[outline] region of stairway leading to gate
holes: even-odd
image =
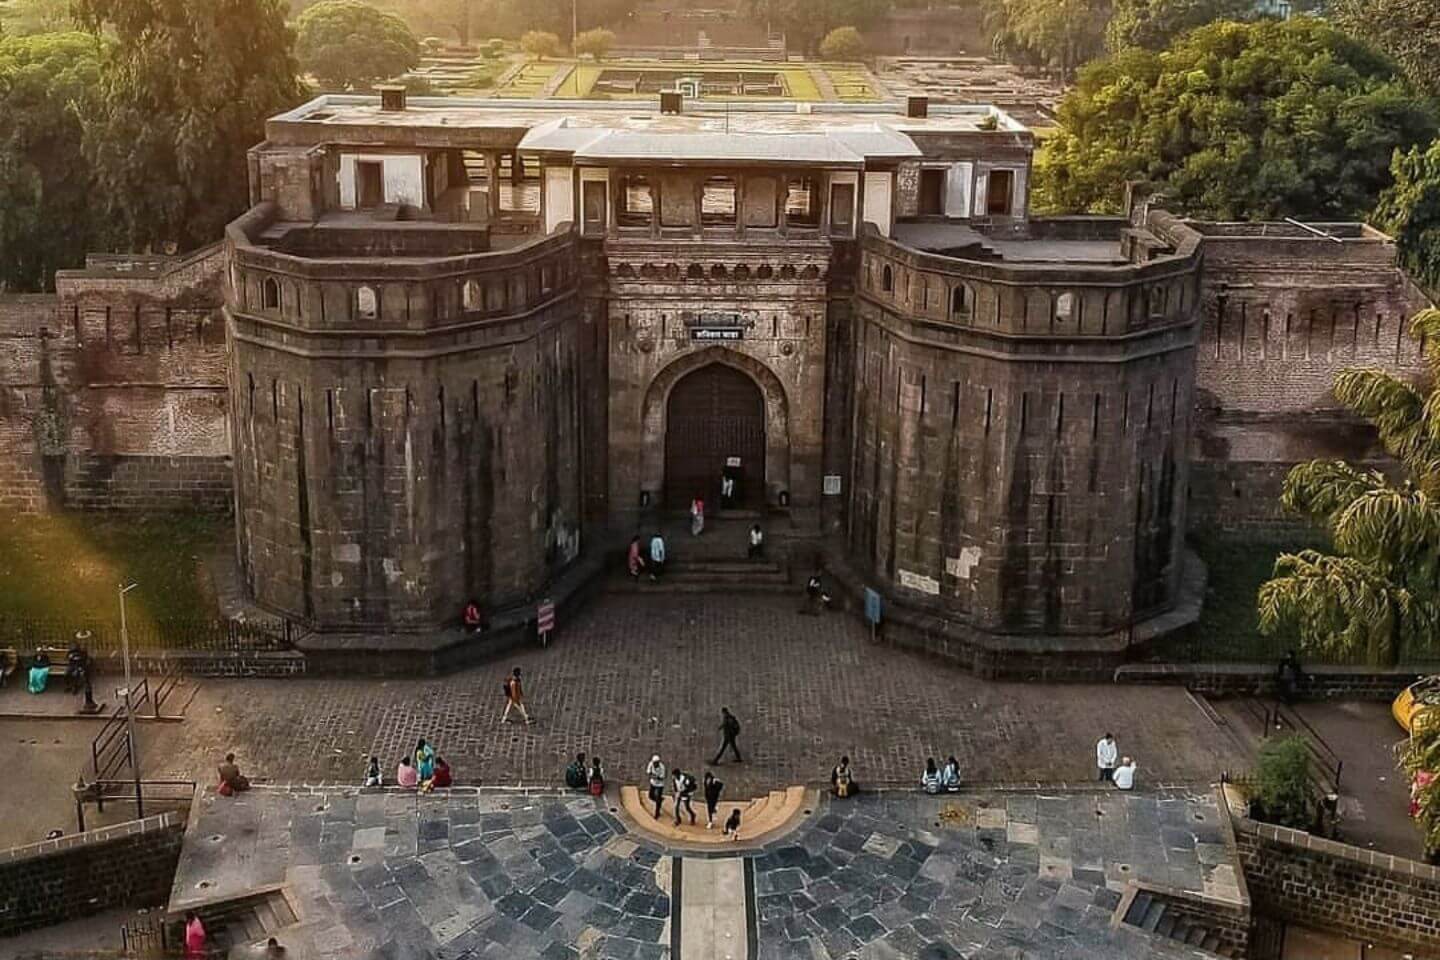
[[[634,581],[622,567],[609,575],[607,586],[612,592],[666,593],[795,593],[798,598],[803,582],[792,579],[789,544],[783,536],[768,528],[758,513],[736,513],[709,520],[703,533],[698,537],[690,535],[688,519],[672,518],[661,527],[667,543],[667,560],[664,572],[658,581],[652,581],[647,573]],[[748,557],[749,531],[757,521],[767,532],[764,554],[759,557]],[[653,529],[642,533],[642,554],[648,557],[648,545]]]

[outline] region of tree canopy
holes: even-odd
[[[1413,82],[1432,96],[1440,97],[1440,4],[1432,0],[1333,0],[1331,16],[1345,30],[1364,42],[1374,45],[1399,62]]]
[[[0,36],[19,36],[63,32],[74,29],[75,24],[72,18],[68,0],[0,0]]]
[[[296,21],[297,36],[295,51],[301,67],[313,75],[322,85],[343,89],[368,87],[377,82],[396,77],[415,66],[419,60],[419,43],[401,18],[356,0],[324,0],[305,10]]]
[[[86,120],[86,156],[92,163],[98,187],[92,199],[119,233],[119,243],[132,250],[172,243],[186,249],[219,239],[225,224],[248,206],[247,150],[264,138],[264,119],[296,104],[302,97],[283,0],[76,0],[76,15],[93,33],[113,38],[102,60],[98,103]]]
[[[573,49],[576,56],[589,55],[598,60],[603,58],[615,44],[615,35],[612,31],[602,28],[594,28],[580,33],[574,38]]]
[[[865,47],[863,39],[859,31],[854,26],[842,26],[831,30],[824,38],[819,47],[820,56],[824,59],[838,61],[850,61],[857,60],[863,55]]]
[[[1383,193],[1373,218],[1395,238],[1402,263],[1409,274],[1433,290],[1440,289],[1440,140],[1423,150],[1418,147],[1395,155],[1392,165],[1393,185]]]
[[[83,265],[86,253],[103,244],[92,210],[94,183],[83,149],[82,115],[99,84],[100,43],[88,34],[72,32],[0,38],[0,113],[7,121],[0,125],[0,289],[42,290],[52,286],[54,269]]]
[[[992,33],[995,53],[1016,62],[1048,67],[1067,79],[1073,76],[1077,69],[1103,52],[1106,26],[1111,16],[1113,0],[987,0],[985,18]]]
[[[1334,392],[1338,401],[1373,424],[1383,445],[1404,471],[1404,478],[1394,480],[1379,470],[1358,468],[1343,461],[1314,460],[1292,468],[1283,486],[1282,501],[1287,509],[1322,527],[1331,541],[1331,551],[1309,550],[1277,557],[1272,578],[1259,588],[1258,609],[1261,632],[1291,631],[1305,649],[1363,657],[1372,664],[1391,664],[1406,647],[1432,645],[1440,634],[1440,392],[1433,381],[1423,389],[1379,369],[1352,369],[1337,375]],[[1440,309],[1421,312],[1412,322],[1412,334],[1421,339],[1432,377],[1440,376]]]
[[[833,29],[848,25],[864,32],[892,9],[893,0],[743,0],[742,9],[747,16],[765,24],[770,31],[784,33],[790,46],[796,49],[816,50],[822,39]]]
[[[1186,32],[1219,20],[1245,20],[1254,18],[1256,6],[1254,0],[1115,0],[1113,16],[1106,30],[1106,47],[1114,53],[1132,46],[1155,50],[1164,49]]]
[[[1389,183],[1392,151],[1431,141],[1437,127],[1430,103],[1417,95],[1387,58],[1316,18],[1304,17],[1282,22],[1214,23],[1187,34],[1163,53],[1133,48],[1087,66],[1059,109],[1061,131],[1049,141],[1036,162],[1037,205],[1067,211],[1118,211],[1126,181],[1155,183],[1171,207],[1193,215],[1219,219],[1279,218],[1347,219],[1366,216]]]
[[[545,31],[531,30],[522,35],[520,39],[520,46],[523,51],[537,59],[542,59],[559,56],[562,48],[558,36],[554,33]]]

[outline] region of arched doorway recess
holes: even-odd
[[[719,508],[722,476],[729,475],[737,481],[733,506],[754,509],[763,506],[765,498],[766,448],[766,418],[764,394],[754,380],[745,372],[724,363],[712,362],[682,376],[670,390],[666,408],[664,503],[670,509],[682,508],[699,495],[713,508]]]

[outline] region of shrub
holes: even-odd
[[[842,61],[851,61],[859,59],[864,54],[864,41],[859,31],[854,26],[843,26],[831,30],[821,42],[819,49],[820,56],[825,60]]]
[[[528,31],[520,38],[520,46],[523,51],[537,59],[553,58],[560,54],[561,48],[559,38],[553,33],[542,31]]]
[[[579,33],[574,39],[573,52],[577,57],[589,54],[597,60],[603,59],[613,46],[616,38],[612,31],[602,28],[596,28]]]
[[[1267,740],[1260,749],[1257,764],[1253,772],[1253,783],[1251,792],[1252,814],[1255,818],[1284,826],[1307,830],[1313,824],[1312,789],[1309,778],[1310,754],[1305,740],[1298,735]]]

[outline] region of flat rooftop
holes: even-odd
[[[831,134],[881,138],[912,133],[968,133],[1030,136],[1026,126],[991,105],[930,104],[927,117],[907,117],[904,103],[862,103],[750,102],[722,103],[686,100],[681,114],[660,114],[658,101],[525,100],[410,97],[405,110],[382,110],[377,96],[331,95],[318,97],[269,121],[270,132],[313,129],[331,139],[343,140],[346,130],[407,129],[445,132],[527,130],[544,127],[569,131],[578,142],[580,131],[654,135],[725,136],[821,136]]]

